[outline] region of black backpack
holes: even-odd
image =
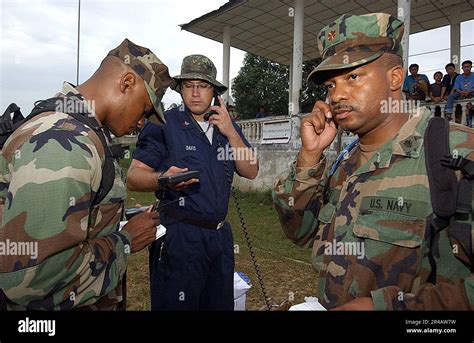
[[[0,118],[0,150],[2,149],[4,144],[13,131],[23,122],[24,118],[19,107],[15,103],[11,103],[7,108],[3,114]]]
[[[430,119],[424,136],[425,160],[429,182],[433,214],[430,218],[430,238],[428,256],[432,270],[427,281],[436,284],[436,264],[434,256],[437,252],[437,242],[436,238],[440,231],[449,227],[448,236],[452,245],[456,245],[458,253],[456,257],[469,267],[472,273],[474,269],[474,248],[473,244],[474,226],[470,223],[464,223],[457,221],[454,217],[468,219],[472,214],[472,196],[474,181],[474,162],[461,156],[452,156],[449,145],[449,123],[445,118],[435,117]],[[463,177],[458,181],[454,171],[460,171]]]
[[[81,105],[76,106],[63,106],[61,112],[69,115],[78,121],[84,124],[93,130],[99,138],[105,151],[105,161],[102,166],[102,177],[98,191],[93,196],[91,203],[91,207],[98,204],[103,200],[113,187],[115,176],[114,159],[124,158],[123,157],[125,151],[120,145],[112,146],[107,145],[107,139],[111,139],[109,131],[105,127],[101,126],[95,118],[86,112],[69,112],[68,108],[81,109],[85,107]],[[66,98],[57,97],[44,100],[37,101],[31,113],[25,119],[22,114],[19,107],[13,103],[9,105],[0,119],[0,150],[3,149],[3,145],[11,134],[19,127],[39,114],[46,112],[56,112],[58,101],[64,102]],[[66,101],[78,102],[82,101],[78,96],[67,94]]]

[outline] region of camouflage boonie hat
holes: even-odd
[[[160,125],[166,123],[161,106],[161,100],[167,88],[174,85],[174,80],[169,76],[168,67],[149,49],[135,44],[126,38],[118,47],[110,51],[107,56],[114,56],[120,58],[123,62],[131,67],[137,74],[141,76],[144,81],[146,88],[155,111],[148,119],[152,122]]]
[[[217,71],[215,66],[209,58],[205,56],[196,54],[194,55],[186,56],[183,60],[181,68],[181,74],[173,77],[178,83],[181,80],[201,80],[206,81],[213,85],[216,89],[219,94],[223,94],[228,88],[216,80]],[[179,91],[176,87],[175,90]]]
[[[395,17],[385,13],[373,13],[364,15],[355,15],[345,14],[340,17],[322,29],[318,35],[318,48],[323,60],[308,76],[308,82],[312,81],[318,84],[324,82],[323,76],[325,71],[348,68],[358,66],[372,61],[378,58],[384,53],[393,53],[403,58],[403,53],[401,42],[404,30],[403,22]]]

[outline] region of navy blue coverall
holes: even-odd
[[[192,185],[181,191],[167,190],[162,203],[181,200],[167,206],[160,212],[161,223],[168,229],[166,235],[158,240],[151,246],[149,255],[151,302],[151,310],[233,310],[233,283],[234,263],[233,240],[230,224],[226,222],[221,228],[216,229],[217,224],[225,220],[227,213],[231,184],[235,168],[235,162],[229,159],[225,161],[230,179],[227,175],[223,157],[230,148],[228,140],[214,127],[212,146],[202,130],[194,120],[188,110],[182,111],[177,108],[165,112],[166,125],[162,126],[147,123],[139,136],[136,149],[132,157],[159,171],[166,171],[172,166],[200,171],[200,183]],[[176,217],[176,213],[183,217],[201,221],[210,224],[213,228],[183,222]],[[233,122],[235,128],[246,145],[250,146],[238,125]],[[173,217],[167,212],[173,211]]]

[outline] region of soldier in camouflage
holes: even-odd
[[[402,51],[400,40],[403,34],[403,23],[393,16],[381,12],[364,15],[344,15],[322,29],[318,36],[318,46],[324,61],[309,75],[309,80],[324,84],[327,89],[329,104],[318,100],[312,112],[301,121],[301,149],[288,175],[277,180],[273,193],[273,200],[286,236],[299,246],[312,247],[312,264],[318,275],[319,300],[326,308],[344,310],[398,310],[402,309],[415,310],[474,310],[474,278],[471,268],[451,245],[446,229],[434,236],[437,271],[435,284],[428,282],[431,266],[427,252],[431,237],[427,223],[433,214],[425,158],[423,137],[431,112],[423,107],[411,111],[405,110],[401,90],[405,73],[402,66]],[[358,138],[353,149],[342,155],[339,165],[327,166],[323,152],[330,146],[336,136],[338,127],[356,134]],[[474,130],[454,124],[449,127],[450,150],[470,159],[474,159]],[[474,212],[457,220],[465,224],[466,235],[472,234]]]
[[[154,241],[156,228],[160,221],[158,213],[144,213],[133,218],[122,230],[118,231],[126,196],[123,171],[114,159],[115,181],[110,191],[100,203],[91,207],[91,200],[98,191],[102,177],[102,168],[106,152],[95,131],[67,114],[60,101],[56,111],[45,112],[28,121],[15,131],[4,146],[0,160],[0,189],[1,217],[0,242],[14,248],[26,243],[37,247],[35,254],[24,255],[17,249],[8,249],[12,254],[0,254],[0,287],[6,297],[7,308],[15,310],[56,310],[79,309],[114,310],[122,300],[122,281],[130,254],[139,251]],[[110,131],[118,137],[128,133],[144,123],[144,114],[157,123],[165,123],[159,103],[165,91],[173,82],[166,66],[148,49],[137,45],[126,39],[108,54],[92,77],[84,83],[76,87],[66,82],[58,96],[66,100],[74,97],[92,119],[106,132]]]

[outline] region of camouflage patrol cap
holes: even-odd
[[[393,53],[403,58],[403,53],[401,42],[404,30],[403,22],[395,17],[385,13],[372,13],[364,15],[355,15],[345,14],[340,17],[322,29],[318,35],[318,48],[321,54],[323,61],[308,75],[308,81],[313,81],[318,84],[324,82],[324,71],[348,68],[358,66],[375,60],[380,57],[383,53]]]
[[[146,88],[155,111],[148,119],[155,124],[162,124],[166,123],[161,106],[161,100],[167,88],[174,85],[174,80],[169,76],[168,67],[149,49],[135,44],[126,38],[119,46],[109,52],[107,56],[114,56],[121,59],[124,63],[130,66],[137,74],[141,76],[144,81]]]
[[[228,88],[216,80],[217,71],[215,66],[209,58],[205,56],[196,54],[197,55],[192,55],[186,56],[183,60],[181,68],[181,74],[177,76],[173,77],[178,83],[181,80],[201,80],[206,81],[213,85],[216,89],[219,94],[224,93]]]

